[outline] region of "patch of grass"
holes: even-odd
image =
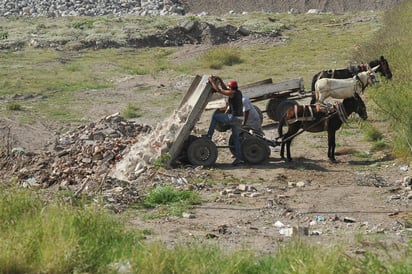
[[[353,156],[360,158],[367,159],[369,159],[373,156],[370,153],[366,152],[362,152],[356,151],[358,152],[353,153]]]
[[[158,168],[156,169],[162,168],[166,168],[168,161],[169,163],[170,157],[171,157],[169,152],[166,152],[156,159],[154,163],[153,162],[153,167]]]
[[[177,190],[171,186],[161,186],[154,189],[148,193],[143,202],[143,206],[147,208],[156,208],[156,210],[147,214],[147,218],[156,218],[168,216],[181,216],[183,212],[187,211],[188,209],[192,208],[193,205],[200,204],[201,200],[199,195],[195,192],[191,191],[185,191]]]
[[[134,231],[127,231],[123,225],[103,211],[95,207],[85,207],[73,208],[67,205],[59,204],[54,202],[48,203],[40,198],[36,193],[22,189],[9,189],[0,193],[0,216],[2,221],[0,225],[0,266],[1,272],[8,273],[37,273],[41,272],[54,273],[90,272],[102,273],[102,269],[106,269],[109,264],[124,257],[131,257],[134,252],[134,245],[139,244],[141,233]]]
[[[126,108],[122,113],[122,116],[126,118],[137,118],[142,116],[141,109],[139,107],[135,106],[130,103],[129,103]]]
[[[146,228],[130,229],[117,217],[110,214],[99,207],[80,202],[70,205],[57,201],[53,202],[44,200],[35,192],[24,189],[10,188],[6,191],[2,187],[0,193],[0,263],[1,273],[118,273],[120,265],[130,273],[298,273],[390,273],[411,273],[412,269],[409,259],[408,249],[403,250],[405,257],[396,260],[387,254],[384,245],[378,243],[374,246],[380,253],[368,252],[360,257],[345,255],[345,251],[338,244],[328,248],[310,245],[298,239],[293,240],[286,244],[278,247],[275,255],[256,254],[246,248],[232,252],[218,248],[215,244],[209,245],[195,241],[191,238],[170,248],[160,243],[150,244],[144,242],[144,236],[153,234],[152,230]],[[163,194],[151,194],[155,204],[185,199],[187,195],[179,194],[175,191],[162,189]],[[373,244],[368,239],[368,245]]]
[[[219,47],[215,47],[209,50],[201,57],[201,61],[205,67],[212,69],[220,69],[226,66],[233,66],[242,62],[239,51],[235,48],[224,46]]]
[[[366,142],[367,141],[378,141],[382,140],[383,136],[382,132],[380,131],[372,125],[365,127],[364,132]]]
[[[154,207],[161,204],[166,205],[184,201],[186,201],[190,204],[198,204],[200,201],[199,196],[195,192],[189,191],[181,191],[177,190],[171,186],[165,186],[161,187],[158,187],[149,192],[144,201],[144,205],[147,207]]]
[[[19,111],[23,110],[23,108],[21,104],[17,102],[13,101],[15,102],[11,102],[6,105],[6,109],[9,111]]]
[[[377,141],[372,144],[371,150],[376,151],[382,150],[388,147],[388,145],[385,140],[381,139]]]
[[[71,23],[71,27],[72,27],[76,29],[89,29],[93,28],[94,21],[92,19],[88,19],[86,20],[76,21]]]

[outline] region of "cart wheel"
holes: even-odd
[[[263,162],[268,159],[270,152],[269,146],[262,140],[254,136],[250,136],[250,137],[244,139],[241,146],[242,148],[243,157],[245,161],[251,164],[258,164]]]
[[[256,109],[256,110],[258,113],[261,120],[262,122],[263,120],[263,114],[259,107],[258,107],[255,105],[252,106]]]
[[[201,166],[199,165],[206,166],[211,166],[215,164],[217,157],[218,153],[216,145],[209,139],[205,137],[197,139],[191,142],[187,150],[187,156],[189,161],[192,165]]]
[[[277,121],[276,118],[276,109],[277,109],[279,104],[284,100],[282,99],[270,99],[267,103],[266,107],[266,111],[269,118],[275,121]]]
[[[297,102],[293,100],[285,99],[287,100],[283,100],[277,107],[276,112],[275,110],[276,116],[276,121],[280,121],[283,117],[286,111],[292,106],[297,105]]]
[[[178,157],[176,159],[174,164],[188,164],[191,162],[189,162],[187,150],[190,144],[194,141],[200,138],[198,137],[193,135],[189,135],[189,136],[185,141],[182,146],[181,152],[180,152]]]

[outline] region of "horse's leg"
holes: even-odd
[[[332,162],[336,162],[335,156],[336,140],[336,131],[334,130],[329,129],[328,132],[328,157]]]
[[[290,146],[291,148],[291,143],[294,137],[295,133],[299,130],[300,126],[296,127],[295,124],[293,125],[289,125],[288,131],[284,136],[282,140],[282,145],[286,145],[286,153],[287,161],[292,161],[291,153]],[[283,156],[283,151],[282,154]]]
[[[288,131],[282,138],[280,153],[280,157],[283,159],[285,159],[284,154],[285,150],[285,146],[286,146],[287,160],[287,161],[291,161],[292,160],[290,155],[290,151],[291,139],[290,141],[289,136],[292,134],[287,134],[290,132]]]
[[[281,160],[282,159],[284,159],[284,155],[285,143],[283,141],[283,137],[282,139],[280,153]]]
[[[290,150],[292,139],[293,138],[289,139],[286,143],[287,155],[287,161],[290,161],[288,162],[292,161],[291,153]]]
[[[281,143],[280,156],[283,160],[284,158],[284,153],[285,143],[283,142],[284,138],[283,131],[283,127],[285,123],[285,117],[283,116],[280,120],[278,126],[278,138],[281,139]]]

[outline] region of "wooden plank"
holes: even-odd
[[[271,94],[274,95],[283,91],[287,91],[294,90],[298,91],[303,90],[303,78],[298,78],[300,79],[294,79],[281,82],[277,83],[265,84],[257,86],[248,87],[241,90],[243,94],[251,99],[265,95]]]
[[[304,90],[303,78],[298,78],[276,83],[272,83],[270,79],[263,80],[258,82],[239,87],[243,94],[253,101],[257,101],[264,100],[271,98],[281,97],[281,98],[290,96],[291,92],[303,92]],[[223,96],[218,97],[214,95],[214,99],[209,102],[206,106],[206,110],[219,108],[223,105],[224,101]]]

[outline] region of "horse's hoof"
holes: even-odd
[[[337,160],[335,158],[331,158],[329,159],[331,163],[337,163]]]

